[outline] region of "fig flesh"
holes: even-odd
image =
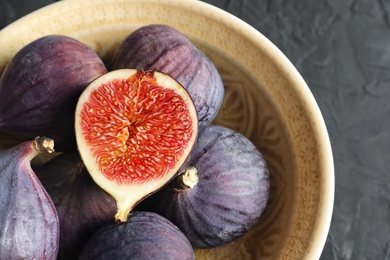
[[[110,72],[93,81],[81,95],[77,105],[75,122],[76,138],[80,154],[87,169],[96,183],[113,197],[117,203],[118,210],[115,218],[117,222],[126,221],[127,216],[137,203],[169,182],[187,158],[196,140],[198,128],[196,112],[194,105],[189,95],[177,81],[163,73],[130,69],[123,69]]]
[[[25,142],[9,149],[0,152],[0,247],[0,259],[56,259],[58,250],[59,236],[59,219],[54,204],[31,167],[31,160],[42,152],[52,152],[54,144],[53,140],[43,137],[38,137],[34,140]]]
[[[56,151],[75,149],[76,145],[74,131],[74,112],[77,100],[81,93],[93,79],[107,72],[106,68],[99,56],[89,47],[75,39],[62,35],[49,35],[38,39],[28,44],[17,53],[9,63],[3,72],[0,83],[0,130],[11,133],[19,140],[30,140],[39,135],[44,135],[56,140]]]
[[[224,87],[219,73],[212,61],[202,52],[183,34],[176,29],[170,26],[161,24],[151,24],[140,28],[130,34],[122,43],[114,57],[113,62],[113,69],[131,68],[160,71],[169,75],[175,79],[186,88],[193,100],[197,111],[200,126],[206,125],[213,120],[221,107],[224,96]]]
[[[269,195],[269,174],[266,163],[258,149],[244,136],[230,129],[219,126],[208,126],[200,132],[197,143],[182,169],[187,174],[182,174],[162,189],[145,200],[138,206],[138,210],[147,210],[156,212],[167,218],[180,228],[189,239],[195,248],[209,248],[223,245],[240,237],[256,224],[265,209]],[[196,181],[191,185],[187,185],[188,181]],[[198,171],[193,171],[190,167],[194,167]]]
[[[191,260],[195,259],[194,251],[190,243],[183,233],[173,224],[165,218],[157,214],[149,212],[134,212],[127,222],[119,223],[110,223],[106,225],[97,232],[94,235],[83,249],[79,259],[84,260],[92,259],[96,260],[101,259],[131,259],[135,260],[154,259]]]
[[[115,201],[94,182],[85,168],[77,151],[76,152],[64,153],[57,156],[38,168],[34,169],[42,184],[51,197],[58,212],[60,224],[60,231],[59,250],[57,260],[77,259],[82,248],[88,240],[101,226],[110,221],[113,221],[113,217],[116,211],[116,206]]]

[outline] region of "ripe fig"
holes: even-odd
[[[96,260],[103,259],[131,259],[135,260],[154,259],[169,259],[186,260],[195,259],[194,251],[190,243],[183,233],[173,224],[165,218],[157,214],[149,212],[135,212],[129,218],[127,222],[119,223],[109,223],[94,234],[82,251],[79,260],[85,260],[92,259]]]
[[[16,54],[4,70],[0,82],[0,129],[11,133],[21,140],[29,140],[38,135],[44,135],[56,140],[56,151],[75,149],[76,145],[74,131],[74,111],[78,97],[91,81],[97,77],[107,72],[106,67],[96,53],[89,47],[75,39],[62,35],[48,35],[29,43]]]
[[[9,149],[0,152],[0,247],[0,259],[56,259],[58,250],[59,236],[59,222],[57,213],[54,204],[31,167],[31,160],[42,152],[53,152],[54,141],[45,137],[38,137],[32,141],[27,141]]]
[[[60,237],[59,250],[57,260],[77,259],[82,248],[93,234],[103,225],[109,221],[113,221],[113,217],[116,211],[116,206],[115,201],[94,182],[85,168],[77,151],[76,152],[64,153],[60,154],[43,165],[35,169],[36,174],[51,197],[58,212],[60,224]]]
[[[128,214],[138,202],[164,185],[171,180],[188,156],[196,140],[198,128],[196,112],[194,105],[189,95],[181,85],[168,75],[158,72],[145,71],[129,69],[123,69],[110,72],[93,81],[81,95],[76,108],[76,118],[75,122],[76,138],[80,154],[87,169],[96,183],[113,197],[117,203],[118,210],[115,217],[117,221],[126,221]]]
[[[189,239],[195,248],[208,248],[223,245],[240,237],[256,224],[265,209],[269,195],[269,174],[266,163],[258,149],[244,136],[230,129],[219,126],[208,126],[200,132],[197,143],[187,161],[183,166],[182,170],[187,169],[168,185],[142,202],[138,207],[139,210],[149,210],[158,213],[167,218],[180,228]]]
[[[167,25],[157,24],[152,24],[140,28],[129,35],[122,43],[114,57],[112,65],[114,69],[129,68],[134,68],[138,69],[160,71],[169,75],[177,80],[180,84],[186,88],[193,100],[198,114],[199,126],[207,125],[213,120],[221,107],[224,96],[224,87],[219,73],[212,61],[202,52],[183,34],[174,28]]]

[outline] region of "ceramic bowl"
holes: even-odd
[[[19,49],[36,38],[50,34],[65,34],[80,40],[94,49],[107,62],[122,40],[130,33],[141,26],[156,23],[168,24],[181,31],[213,61],[220,72],[226,88],[226,93],[222,109],[213,123],[234,129],[244,134],[258,147],[265,157],[270,169],[271,179],[271,194],[268,206],[258,224],[242,238],[227,245],[212,249],[195,250],[198,259],[318,259],[323,249],[329,229],[333,207],[334,189],[334,174],[333,161],[329,138],[323,118],[317,104],[304,80],[283,53],[258,31],[236,17],[222,10],[203,2],[191,0],[69,0],[55,3],[34,12],[16,21],[0,31],[0,73],[7,63]],[[3,145],[7,139],[3,136]]]

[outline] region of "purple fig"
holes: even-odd
[[[266,163],[258,149],[244,136],[230,129],[219,126],[207,126],[199,135],[197,143],[182,169],[187,169],[168,185],[139,204],[139,210],[147,210],[156,212],[167,218],[180,228],[189,239],[195,248],[208,248],[223,245],[240,237],[257,223],[265,208],[268,200],[270,186],[268,169]]]
[[[144,26],[133,32],[125,39],[115,55],[113,61],[113,69],[131,68],[164,72],[177,80],[182,85],[186,88],[193,100],[197,111],[200,126],[206,125],[213,120],[221,107],[224,96],[224,87],[219,73],[212,61],[202,52],[184,35],[174,28],[167,25],[153,24],[152,25]]]
[[[114,216],[116,212],[116,202],[94,182],[84,166],[77,151],[69,153],[62,153],[42,166],[34,170],[53,200],[55,206],[59,215],[60,225],[60,243],[58,257],[57,259],[77,259],[82,248],[88,240],[101,226],[110,221],[114,221]]]
[[[56,151],[68,150],[76,147],[74,128],[74,111],[79,96],[89,83],[99,76],[107,72],[106,68],[102,61],[92,49],[77,40],[67,36],[59,35],[50,35],[38,39],[28,44],[17,53],[5,68],[0,81],[0,130],[10,132],[21,140],[29,140],[38,135],[44,135],[56,140]]]
[[[96,260],[103,259],[131,259],[135,260],[154,259],[167,259],[188,260],[195,259],[194,251],[190,243],[183,233],[173,224],[165,218],[157,214],[149,212],[135,212],[128,218],[127,222],[116,223],[112,222],[107,224],[94,234],[83,249],[79,259],[82,260],[92,259]]]
[[[59,219],[54,204],[31,167],[31,160],[40,153],[46,151],[53,152],[53,140],[43,137],[38,137],[33,141],[28,141],[6,150],[0,151],[0,251],[0,259],[56,259],[59,245]]]

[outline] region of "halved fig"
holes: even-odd
[[[196,110],[189,94],[177,81],[164,73],[129,69],[122,69],[109,72],[93,81],[81,95],[76,108],[75,126],[78,148],[84,163],[95,182],[115,199],[117,203],[117,212],[115,218],[117,222],[123,222],[127,220],[127,216],[137,203],[147,196],[159,189],[172,179],[191,151],[197,137],[198,127]]]

